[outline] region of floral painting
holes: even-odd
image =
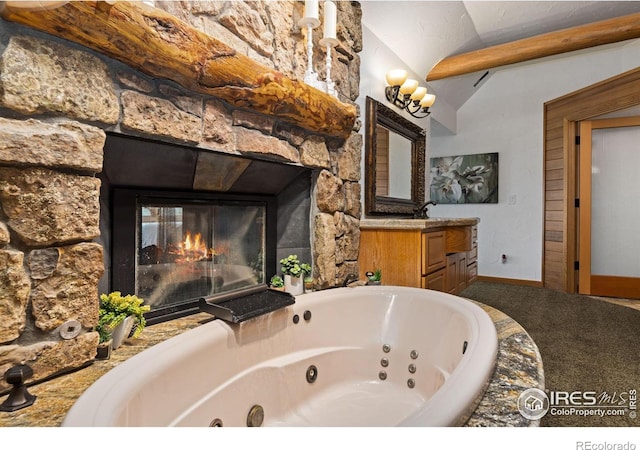
[[[448,204],[481,203],[498,203],[498,153],[477,154],[431,158],[430,173],[431,178],[430,191],[430,199],[437,203]]]

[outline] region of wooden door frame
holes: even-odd
[[[640,67],[553,100],[544,103],[544,182],[544,212],[542,272],[543,286],[571,293],[576,293],[576,278],[574,265],[577,260],[576,227],[576,211],[575,201],[577,197],[576,148],[577,122],[627,108],[640,104]]]
[[[590,268],[583,267],[591,264],[591,216],[592,210],[591,206],[592,186],[591,175],[582,178],[582,174],[591,173],[592,161],[592,131],[596,129],[617,128],[635,126],[640,126],[640,116],[636,116],[591,120],[580,121],[580,151],[578,180],[580,180],[578,189],[580,201],[579,218],[580,229],[575,232],[582,236],[578,241],[579,258],[581,270],[579,272],[579,290],[587,294],[592,294],[592,277]],[[596,294],[600,294],[595,287]],[[588,153],[585,148],[589,148]]]

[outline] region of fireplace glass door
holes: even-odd
[[[264,282],[265,272],[263,253],[265,245],[265,210],[263,206],[234,204],[160,204],[151,202],[139,204],[137,249],[135,274],[136,294],[154,308],[202,297],[207,297],[253,286]]]

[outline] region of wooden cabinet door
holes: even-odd
[[[451,254],[447,256],[447,261],[445,277],[445,282],[446,292],[451,294],[455,294],[458,286],[458,281],[459,261],[458,254]]]
[[[421,230],[375,230],[361,230],[360,241],[359,266],[360,273],[358,277],[362,280],[366,279],[365,272],[378,269],[382,270],[382,284],[415,287],[420,287],[422,275],[421,270]]]
[[[467,286],[467,253],[458,253],[457,282],[457,288],[456,290],[458,294],[463,291]]]
[[[422,275],[427,275],[446,266],[445,239],[445,231],[437,231],[435,232],[426,232],[422,233]]]

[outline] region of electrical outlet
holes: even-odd
[[[511,205],[515,205],[517,201],[517,197],[516,194],[510,194],[508,198],[508,204]]]
[[[507,262],[507,256],[504,254],[502,254],[501,257],[501,261],[503,264]]]

